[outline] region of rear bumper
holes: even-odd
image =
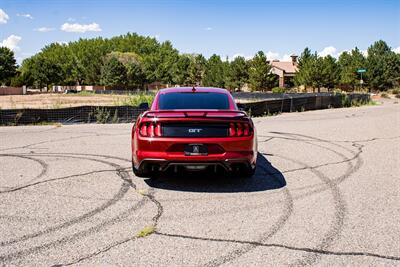
[[[188,165],[193,166],[197,165],[202,166],[221,167],[227,171],[231,171],[239,165],[244,166],[244,165],[253,167],[256,163],[257,152],[254,135],[247,137],[207,138],[142,138],[134,139],[132,145],[132,157],[134,165],[136,169],[153,169],[159,171],[165,171],[171,167]],[[206,144],[209,148],[209,155],[188,156],[184,154],[183,147],[188,144]]]
[[[255,168],[255,163],[253,164],[246,158],[242,158],[240,159],[229,159],[222,161],[170,161],[162,159],[146,159],[142,160],[138,168],[140,171],[145,172],[149,171],[152,172],[164,172],[172,169],[173,171],[177,172],[178,169],[182,168],[194,170],[202,170],[207,168],[211,168],[215,170],[220,169],[230,172],[235,170],[251,168]]]

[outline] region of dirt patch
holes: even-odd
[[[35,94],[33,95],[14,95],[0,96],[0,108],[3,109],[31,108],[59,108],[80,106],[89,105],[93,105],[110,106],[117,105],[129,96],[121,95],[88,95],[70,94],[66,95],[62,94]]]

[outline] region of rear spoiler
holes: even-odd
[[[246,112],[237,110],[205,110],[201,111],[197,110],[158,110],[154,111],[146,111],[143,115],[143,117],[156,118],[176,118],[195,117],[199,117],[204,118],[202,117],[215,118],[241,118],[247,116]]]

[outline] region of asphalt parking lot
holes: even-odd
[[[134,177],[131,170],[130,153],[130,124],[91,125],[0,127],[0,265],[43,266],[63,265],[104,266],[112,265],[135,266],[309,266],[400,266],[400,105],[391,100],[376,106],[284,114],[273,117],[255,118],[259,143],[259,156],[257,173],[252,179],[246,179],[189,175],[182,177],[162,177],[152,180]]]

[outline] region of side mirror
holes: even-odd
[[[149,109],[149,104],[146,102],[142,102],[144,103],[140,103],[139,106],[140,109],[147,109],[145,110]]]

